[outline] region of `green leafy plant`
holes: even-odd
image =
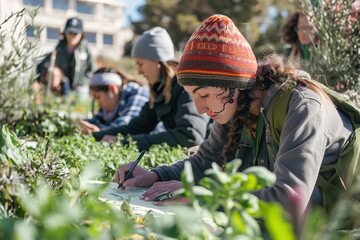
[[[287,222],[287,217],[280,206],[275,203],[265,203],[254,196],[251,192],[262,188],[271,186],[275,181],[275,175],[262,167],[251,167],[242,172],[237,171],[242,162],[238,159],[231,162],[226,165],[224,171],[216,163],[206,172],[209,176],[200,180],[200,186],[195,186],[190,163],[186,161],[182,181],[185,189],[180,191],[176,194],[188,197],[192,200],[192,204],[196,210],[205,216],[209,216],[218,227],[219,237],[223,239],[243,238],[256,239],[262,239],[263,235],[260,224],[263,220],[268,232],[273,239],[295,239],[291,224]]]
[[[9,123],[21,117],[23,109],[25,109],[29,107],[32,101],[32,94],[29,86],[33,83],[36,77],[33,66],[37,50],[38,38],[40,32],[40,28],[36,27],[35,32],[36,37],[33,39],[28,39],[26,36],[26,29],[28,24],[31,25],[39,9],[35,8],[36,9],[23,9],[7,17],[0,25],[0,80],[1,84],[0,97],[0,123]]]
[[[39,181],[38,188],[34,191],[28,189],[22,185],[18,186],[19,197],[21,207],[26,211],[26,217],[22,219],[6,218],[0,219],[0,225],[5,238],[12,239],[112,239],[127,236],[131,236],[135,231],[134,229],[135,223],[127,218],[126,216],[110,205],[99,200],[98,197],[105,186],[102,186],[89,188],[87,184],[88,180],[98,175],[99,171],[98,167],[94,165],[90,165],[79,178],[73,178],[71,182],[71,187],[65,185],[62,187],[71,191],[64,191],[60,194],[55,193],[46,181]]]
[[[20,206],[19,201],[19,196],[16,187],[20,184],[26,186],[29,190],[34,191],[38,186],[38,178],[41,176],[47,179],[47,181],[53,188],[54,192],[59,190],[59,184],[63,181],[69,178],[69,172],[64,161],[62,161],[59,155],[51,156],[47,156],[49,149],[49,142],[47,143],[43,158],[39,157],[34,160],[32,153],[27,151],[27,150],[18,140],[15,134],[8,130],[7,126],[3,126],[0,135],[0,163],[1,167],[0,176],[0,216],[24,216],[25,212]]]
[[[96,142],[92,136],[86,136],[76,133],[71,136],[65,136],[61,138],[49,138],[50,144],[50,149],[47,155],[49,156],[60,155],[62,159],[70,170],[75,174],[79,174],[85,165],[92,162],[98,162],[100,165],[104,173],[100,180],[108,181],[112,181],[115,175],[118,166],[128,163],[135,160],[139,154],[138,148],[131,138],[128,138],[128,144],[124,145],[120,140],[114,143],[110,142]],[[165,143],[161,145],[151,147],[146,153],[141,161],[140,165],[146,169],[152,169],[160,164],[171,163],[175,161],[186,157],[185,153],[186,149],[181,147],[170,147]],[[34,150],[37,154],[33,155],[34,159],[45,157],[45,152],[47,141],[41,138]],[[123,140],[123,136],[119,135],[118,138]]]
[[[18,136],[22,137],[36,134],[37,135],[42,137],[49,136],[56,137],[60,137],[66,135],[72,135],[76,130],[76,125],[69,120],[66,116],[61,116],[55,112],[47,110],[41,111],[41,112],[25,110],[23,115],[20,121],[16,122],[14,126],[15,131]]]

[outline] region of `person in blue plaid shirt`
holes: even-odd
[[[84,134],[92,133],[128,124],[132,118],[138,116],[144,104],[149,101],[150,95],[148,87],[144,86],[135,79],[125,76],[126,75],[111,68],[101,68],[95,72],[90,81],[90,93],[100,108],[99,112],[94,117],[90,119],[79,120],[79,125]]]

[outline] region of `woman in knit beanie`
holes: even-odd
[[[266,57],[259,66],[251,48],[231,19],[222,15],[214,15],[203,22],[194,32],[186,45],[177,70],[178,81],[193,98],[199,114],[205,113],[215,120],[209,138],[201,144],[198,152],[186,159],[168,166],[164,165],[150,171],[145,170],[138,166],[133,173],[133,177],[123,183],[123,187],[134,185],[147,186],[154,184],[152,188],[142,196],[146,200],[153,200],[155,196],[167,190],[173,191],[182,187],[180,177],[186,160],[191,163],[194,174],[195,183],[205,176],[205,172],[214,162],[221,166],[239,157],[242,161],[240,171],[252,166],[262,166],[274,172],[277,179],[273,186],[253,192],[260,199],[266,201],[279,201],[291,214],[295,208],[291,202],[292,196],[299,194],[301,200],[296,207],[298,214],[302,215],[307,207],[312,204],[323,205],[321,191],[317,183],[321,165],[335,163],[342,149],[354,129],[347,116],[336,109],[323,89],[309,78],[308,74],[284,64],[281,57],[274,55]],[[272,131],[271,105],[278,91],[290,93],[281,95],[290,97],[284,104],[278,103],[274,109],[275,115],[283,112],[285,120],[279,132]],[[132,164],[120,166],[114,179],[118,182],[123,182],[125,173]]]
[[[144,32],[135,43],[132,49],[131,54],[138,68],[139,74],[143,75],[148,81],[150,89],[150,101],[145,104],[141,111],[139,116],[131,120],[128,125],[93,133],[94,137],[98,140],[109,141],[117,141],[117,136],[119,133],[125,136],[129,134],[136,142],[140,150],[147,150],[153,144],[157,144],[166,143],[171,146],[175,146],[180,145],[184,147],[191,147],[199,144],[205,139],[208,132],[208,125],[210,118],[205,114],[198,114],[192,98],[177,81],[175,75],[177,63],[173,61],[174,57],[174,45],[169,35],[165,29],[160,27],[156,27]],[[157,131],[153,133],[154,128],[162,121],[165,131],[161,132]],[[126,143],[126,136],[124,141]]]

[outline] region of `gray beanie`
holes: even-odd
[[[136,58],[141,58],[160,61],[161,62],[166,62],[173,59],[175,55],[174,54],[174,46],[170,36],[167,31],[163,28],[159,27],[154,27],[144,32],[136,42],[132,48],[131,53],[131,57]]]

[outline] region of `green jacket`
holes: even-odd
[[[91,53],[88,46],[88,41],[83,38],[77,48],[75,48],[73,57],[72,59],[72,54],[68,54],[66,47],[66,40],[64,39],[59,41],[59,42],[55,49],[57,50],[55,65],[61,69],[66,77],[68,78],[70,83],[71,89],[74,89],[79,86],[83,86],[89,83],[90,77],[92,76],[93,64]],[[39,74],[44,73],[48,69],[50,61],[51,53],[43,59],[41,63],[37,66],[37,70]]]
[[[96,140],[101,140],[104,135],[116,135],[120,133],[125,136],[128,134],[136,141],[140,151],[144,149],[148,149],[153,144],[160,144],[165,142],[171,146],[175,146],[180,145],[184,147],[189,147],[197,145],[203,142],[206,137],[210,120],[210,119],[206,114],[200,115],[198,114],[192,98],[178,83],[175,77],[172,81],[172,94],[170,102],[165,105],[165,96],[161,93],[154,102],[154,107],[150,108],[149,102],[145,104],[141,111],[139,116],[132,119],[128,125],[99,132],[93,134]],[[150,133],[160,121],[162,121],[166,130],[165,132],[150,134]]]

